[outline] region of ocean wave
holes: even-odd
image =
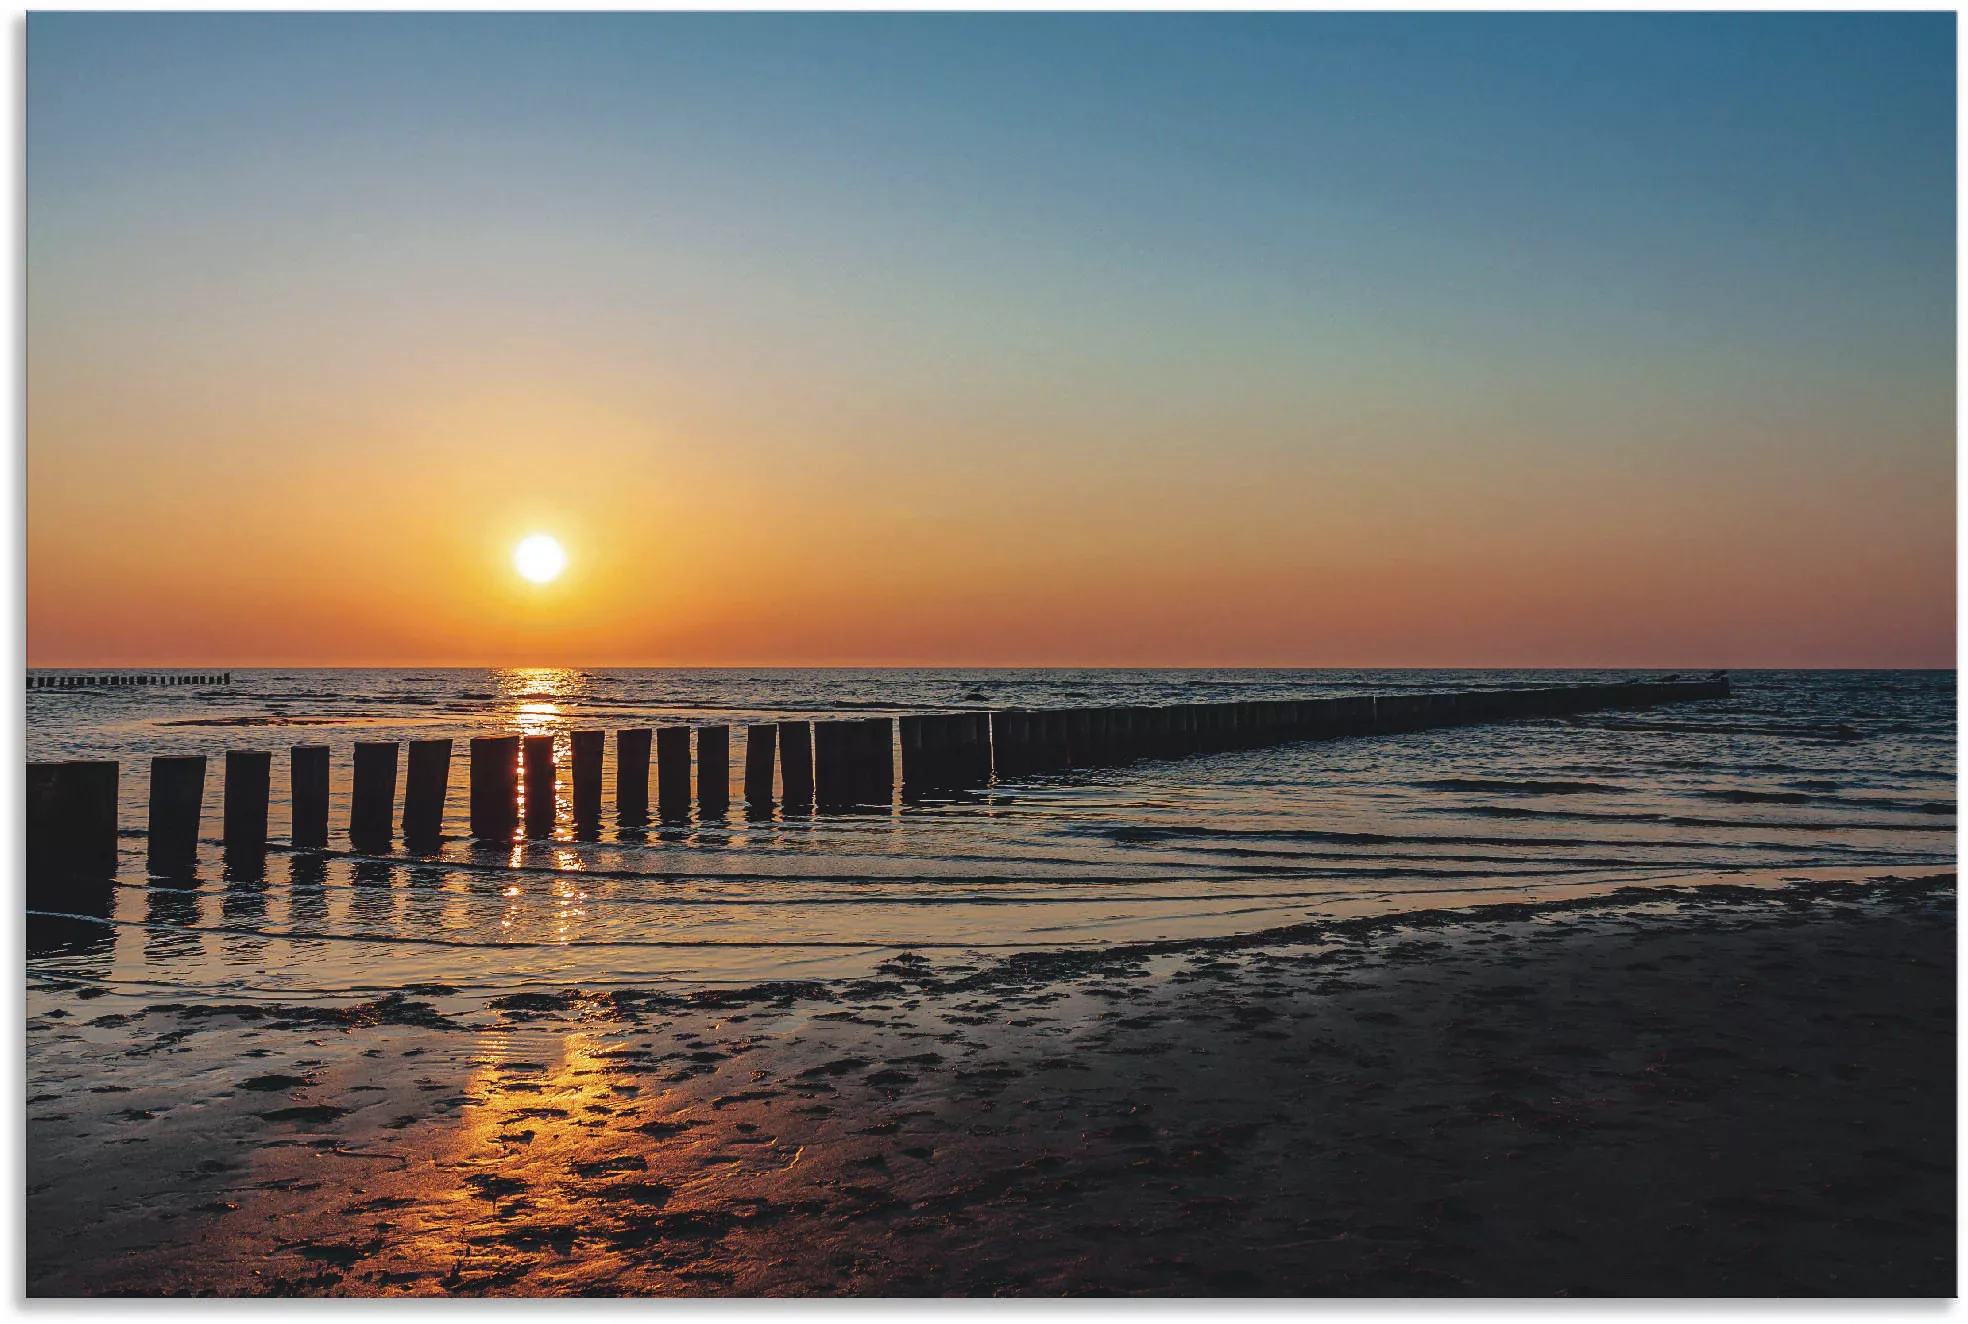
[[[1626,794],[1630,788],[1611,784],[1581,781],[1488,779],[1474,778],[1443,778],[1411,782],[1406,784],[1422,789],[1457,791],[1536,794]]]

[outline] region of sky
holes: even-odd
[[[29,665],[1954,666],[1955,20],[1953,14],[364,15],[32,13],[27,19],[27,658]],[[560,540],[568,569],[545,585],[514,572],[513,547],[534,532]]]

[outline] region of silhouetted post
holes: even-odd
[[[723,818],[728,811],[730,798],[729,759],[729,728],[725,725],[716,725],[697,728],[697,795],[700,819]]]
[[[814,770],[812,724],[806,721],[778,722],[778,739],[783,803],[789,807],[810,806],[814,800]]]
[[[195,871],[206,762],[206,757],[201,755],[151,758],[147,839],[147,868],[151,874],[170,877],[188,876]]]
[[[291,845],[298,849],[324,849],[328,841],[330,747],[326,745],[295,745],[290,749],[290,776],[292,803]]]
[[[689,816],[690,794],[690,729],[686,726],[657,728],[655,737],[658,765],[658,796],[660,817],[669,820],[685,819]]]
[[[471,833],[477,839],[510,839],[517,821],[518,777],[520,740],[518,736],[472,738],[470,746],[470,803]]]
[[[1088,766],[1094,762],[1092,730],[1092,712],[1086,709],[1075,709],[1068,712],[1067,745],[1068,758],[1072,766]]]
[[[598,828],[601,812],[602,788],[602,768],[606,732],[598,730],[572,732],[570,738],[573,787],[573,815],[577,829],[591,832]]]
[[[942,790],[948,785],[948,720],[941,714],[923,716],[917,719],[917,748],[912,759],[905,743],[904,750],[904,790],[913,796]]]
[[[970,715],[966,713],[944,714],[937,719],[937,784],[944,789],[953,791],[970,784],[969,768],[973,752],[971,741]]]
[[[926,719],[919,715],[905,715],[898,719],[903,791],[904,799],[913,799],[920,796],[926,788],[926,770],[923,760],[923,736]]]
[[[653,732],[648,728],[618,730],[616,734],[617,752],[617,799],[618,823],[623,826],[643,826],[648,820],[650,756]]]
[[[453,744],[449,738],[410,741],[406,777],[406,792],[402,826],[406,848],[416,851],[436,850],[441,843],[444,811],[448,790],[448,774]]]
[[[938,783],[944,788],[954,790],[969,784],[968,767],[971,756],[969,714],[955,713],[943,716],[938,721],[940,736]]]
[[[814,797],[817,805],[824,808],[835,808],[853,803],[857,788],[854,783],[852,751],[856,731],[854,722],[843,720],[823,720],[812,723],[814,768]]]
[[[229,860],[244,864],[265,853],[270,775],[270,752],[229,750],[226,754],[226,770],[223,794],[224,851]]]
[[[745,772],[744,784],[747,806],[756,811],[770,811],[773,801],[773,775],[777,727],[770,723],[747,725],[746,733]]]
[[[991,746],[990,713],[982,712],[971,712],[963,715],[969,735],[965,746],[967,759],[966,772],[966,784],[973,787],[986,785],[990,781],[993,758]]]
[[[46,883],[73,877],[112,878],[117,870],[117,797],[119,764],[108,761],[70,761],[57,764],[30,764],[28,782],[28,852],[31,875],[38,873]]]
[[[554,735],[523,736],[525,811],[525,825],[528,836],[551,836],[554,828],[556,808],[556,777],[553,759]]]
[[[27,764],[25,825],[27,882],[31,896],[37,886],[66,872],[66,850],[60,790],[60,763],[32,763]]]
[[[863,798],[866,803],[889,805],[893,804],[895,787],[894,720],[888,717],[864,718],[862,725],[864,743],[862,765],[865,789]]]
[[[386,853],[391,849],[399,750],[397,742],[357,742],[354,746],[349,839],[357,851],[368,853]]]
[[[1015,775],[1022,739],[1020,727],[1022,714],[1007,710],[998,710],[987,715],[990,738],[992,776],[1000,778]]]

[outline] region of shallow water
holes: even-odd
[[[927,710],[1258,699],[1624,678],[1629,672],[304,670],[234,671],[231,687],[27,692],[27,757],[120,759],[124,856],[108,926],[35,925],[29,982],[86,980],[108,994],[153,1001],[195,998],[341,999],[436,983],[471,1001],[531,989],[827,977],[858,973],[902,949],[962,954],[1246,932],[1343,914],[1587,893],[1649,883],[1937,872],[1955,860],[1955,680],[1953,672],[1736,672],[1730,700],[1271,748],[1006,782],[950,802],[747,820],[738,787],[724,819],[574,840],[563,771],[556,839],[496,848],[464,841],[465,739],[474,735]],[[275,749],[271,835],[287,835],[286,745],[333,745],[331,828],[344,841],[353,740],[456,738],[444,848],[434,857],[269,856],[261,877],[228,877],[212,844],[192,885],[161,887],[144,879],[142,828],[151,755]],[[222,757],[208,771],[203,833],[218,832]],[[742,735],[734,731],[733,778],[742,780]],[[613,740],[604,772],[612,809]]]

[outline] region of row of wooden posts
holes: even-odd
[[[111,688],[142,686],[225,685],[231,684],[231,673],[163,674],[146,673],[140,674],[84,675],[44,675],[26,677],[29,690],[46,689]]]
[[[1706,680],[1114,708],[1015,710],[758,724],[745,727],[744,795],[749,810],[771,810],[777,764],[779,798],[789,807],[844,808],[893,802],[898,746],[904,798],[962,790],[1003,778],[1276,744],[1727,696],[1726,676]],[[78,761],[27,766],[29,877],[113,875],[116,867],[118,763]],[[671,821],[688,818],[692,799],[692,730],[696,745],[695,799],[701,818],[720,819],[730,809],[729,726],[678,726],[616,730],[616,820],[626,828],[648,824],[653,749],[658,816]],[[491,840],[552,835],[558,806],[554,735],[511,735],[470,739],[469,812],[471,836]],[[197,755],[151,759],[147,861],[153,875],[186,875],[196,865],[207,758]],[[395,836],[400,743],[356,742],[347,839],[358,853],[387,853]],[[266,850],[271,752],[236,749],[225,754],[222,842],[229,857],[252,856]],[[434,851],[442,840],[453,740],[409,741],[400,822],[403,841],[413,851]],[[329,746],[291,747],[292,849],[326,849],[329,844]],[[570,732],[572,811],[577,834],[597,831],[602,814],[604,730]]]

